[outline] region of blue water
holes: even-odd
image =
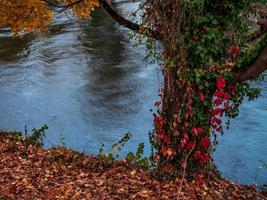
[[[266,79],[264,82],[256,84],[262,89],[262,96],[257,99],[257,100],[250,102],[246,100],[240,107],[240,113],[238,117],[231,121],[230,129],[226,131],[224,135],[220,137],[216,152],[214,156],[215,157],[215,161],[223,175],[237,182],[244,183],[253,183],[253,182],[261,184],[267,183],[267,168],[262,167],[262,162],[263,160],[266,164],[267,156],[267,88]]]
[[[109,146],[119,140],[125,133],[130,131],[134,136],[126,147],[124,151],[133,151],[140,142],[146,142],[146,153],[149,153],[147,132],[152,129],[152,111],[154,102],[158,99],[157,91],[161,84],[160,70],[157,65],[148,64],[144,61],[145,47],[134,48],[134,43],[129,40],[130,31],[119,26],[101,10],[94,12],[93,20],[80,21],[76,19],[71,20],[63,14],[57,16],[50,28],[50,32],[33,36],[27,35],[20,39],[13,39],[8,30],[1,30],[0,38],[0,129],[23,131],[26,124],[29,130],[40,127],[44,124],[48,124],[49,128],[46,139],[46,146],[58,145],[63,138],[66,145],[77,150],[92,153],[97,152],[101,143]],[[217,151],[214,155],[215,161],[224,176],[241,183],[267,183],[267,169],[261,168],[261,160],[267,162],[267,126],[265,122],[267,118],[267,94],[266,81],[259,85],[263,90],[262,97],[253,102],[246,102],[241,106],[239,117],[232,121],[230,129],[219,140]],[[128,16],[133,9],[137,8],[138,3],[125,3],[115,5],[123,15]]]

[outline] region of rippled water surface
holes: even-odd
[[[82,21],[72,20],[63,14],[57,15],[51,27],[49,33],[37,35],[27,35],[20,39],[13,39],[7,29],[0,32],[0,129],[19,130],[23,131],[25,123],[29,128],[38,127],[48,123],[49,129],[46,142],[47,146],[55,145],[60,143],[60,138],[64,138],[65,145],[78,150],[96,153],[101,143],[109,145],[119,140],[128,130],[133,134],[133,138],[127,147],[127,150],[134,150],[138,143],[143,142],[148,143],[147,134],[152,128],[152,114],[150,110],[157,97],[157,91],[160,85],[160,73],[157,66],[147,64],[144,60],[145,48],[133,48],[133,43],[128,38],[131,32],[119,26],[101,10],[96,10],[92,20]],[[220,140],[215,156],[215,160],[224,176],[243,183],[267,183],[267,169],[260,168],[260,161],[267,161],[267,102],[267,82],[261,84],[264,93],[257,101],[244,103],[241,108],[240,115],[237,119],[232,121],[231,127]],[[117,4],[117,9],[126,16],[137,7],[136,3]]]

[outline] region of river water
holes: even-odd
[[[24,131],[24,125],[27,125],[28,129],[38,128],[47,123],[49,127],[46,137],[46,146],[57,145],[62,141],[68,146],[77,150],[96,154],[101,143],[109,146],[120,139],[127,132],[131,132],[134,136],[124,150],[133,151],[140,142],[146,142],[146,153],[149,153],[147,134],[152,128],[152,111],[154,102],[158,99],[157,91],[161,84],[160,70],[156,65],[148,64],[144,59],[145,47],[134,48],[134,42],[129,40],[130,31],[117,25],[101,8],[93,14],[93,19],[84,21],[75,19],[71,15],[58,14],[47,33],[35,35],[26,35],[22,38],[13,39],[8,30],[0,30],[0,129]],[[219,138],[218,150],[214,155],[215,161],[224,176],[240,183],[267,183],[267,169],[261,167],[261,161],[267,162],[267,81],[259,85],[263,90],[262,97],[253,102],[245,102],[241,107],[239,117],[232,121],[230,129],[224,136]],[[116,3],[117,8],[123,15],[128,16],[133,9],[137,8],[138,3]]]

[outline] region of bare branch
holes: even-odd
[[[152,30],[148,28],[143,27],[139,24],[137,24],[126,19],[120,15],[113,9],[112,8],[109,3],[108,4],[106,0],[100,0],[100,3],[102,6],[106,11],[116,22],[125,27],[129,29],[144,35],[147,36],[151,37],[157,40],[161,40],[161,38],[159,32]],[[142,31],[145,30],[147,31]]]
[[[99,1],[101,5],[105,10],[113,19],[114,20],[121,25],[129,29],[138,33],[146,36],[151,37],[157,40],[161,40],[161,38],[159,32],[158,32],[142,26],[142,25],[132,22],[123,17],[114,10],[109,3],[105,0],[99,0]],[[41,0],[45,2],[49,5],[55,7],[64,9],[63,10],[63,11],[75,5],[83,2],[85,0],[78,0],[72,3],[65,5],[59,5],[52,2],[48,0]]]

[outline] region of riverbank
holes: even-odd
[[[225,179],[221,179],[214,177],[209,177],[206,182],[201,184],[184,180],[182,189],[179,188],[182,179],[177,179],[174,181],[162,181],[152,177],[149,173],[131,165],[121,160],[109,163],[102,160],[97,157],[85,155],[70,149],[62,148],[44,149],[31,146],[27,147],[19,140],[14,140],[9,137],[2,136],[0,139],[0,197],[3,199],[178,199],[201,199],[210,200],[214,199],[218,200],[235,199],[243,199],[250,200],[261,199],[266,200],[267,196],[257,192],[254,186],[235,184]]]

